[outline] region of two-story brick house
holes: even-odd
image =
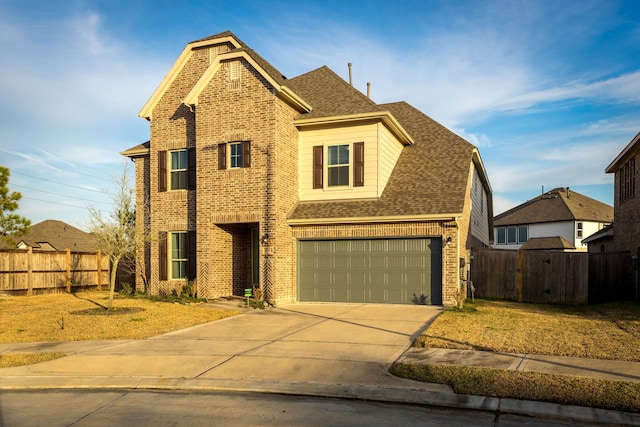
[[[179,290],[187,278],[196,282],[199,296],[211,298],[242,294],[247,287],[260,288],[269,302],[324,301],[452,304],[463,287],[464,262],[471,247],[488,245],[492,239],[492,199],[490,186],[479,152],[474,146],[404,102],[378,105],[325,66],[289,80],[229,31],[189,43],[138,115],[150,121],[150,141],[122,152],[136,162],[137,222],[138,232],[151,237],[141,250],[143,272],[149,279],[148,291],[154,294]]]

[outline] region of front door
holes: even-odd
[[[251,229],[251,284],[255,287],[259,287],[260,279],[260,255],[259,232],[259,228],[255,227]]]

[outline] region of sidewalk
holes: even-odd
[[[66,357],[35,365],[0,369],[0,390],[39,389],[122,389],[212,391],[245,391],[360,399],[481,410],[616,425],[640,425],[640,415],[590,408],[478,396],[456,395],[448,385],[423,383],[392,376],[387,370],[394,361],[418,364],[446,363],[634,381],[640,381],[640,363],[438,349],[421,349],[410,347],[413,340],[430,320],[440,312],[436,308],[333,304],[298,304],[274,309],[247,311],[241,315],[143,340],[8,344],[0,344],[0,354],[27,352],[64,352]]]

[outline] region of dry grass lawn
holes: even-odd
[[[462,309],[447,309],[429,326],[415,342],[415,346],[428,347],[482,350],[515,353],[541,354],[632,361],[640,361],[640,304],[632,302],[619,302],[585,306],[566,306],[527,304],[499,301],[478,300],[474,303],[466,303]],[[396,375],[422,381],[449,384],[457,393],[541,401],[635,412],[640,412],[640,383],[594,379],[588,378],[451,365],[419,365],[397,364],[392,368]]]
[[[640,305],[632,302],[620,302],[581,306],[566,306],[527,304],[501,301],[476,300],[475,304],[467,302],[462,310],[450,309],[443,312],[425,331],[416,342],[417,346],[428,347],[483,350],[516,353],[541,354],[632,361],[640,361]]]
[[[113,305],[115,309],[110,315],[105,311],[108,292],[84,292],[75,294],[60,294],[25,297],[0,297],[0,343],[10,343],[126,339],[141,339],[238,314],[238,312],[213,309],[194,303],[187,305],[183,304],[151,300],[144,298],[130,298],[117,295]]]

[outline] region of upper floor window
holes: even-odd
[[[250,141],[235,141],[227,143],[222,143],[218,145],[218,169],[232,169],[250,167],[251,151],[251,146]]]
[[[337,186],[349,186],[349,144],[344,145],[328,146],[328,187]]]
[[[170,156],[169,168],[170,178],[170,189],[172,190],[187,189],[187,182],[188,160],[187,149],[179,150],[169,152]]]
[[[347,187],[351,186],[356,187],[364,185],[364,142],[355,142],[357,143],[313,147],[313,189],[320,189],[325,187]],[[326,166],[324,161],[325,147],[327,159]]]
[[[621,167],[619,177],[619,197],[621,203],[635,196],[635,157],[629,160]]]
[[[229,161],[230,168],[237,168],[242,167],[243,163],[242,148],[242,143],[238,142],[233,143],[229,144],[230,151],[229,152],[229,157],[230,163]]]
[[[578,222],[576,228],[576,237],[578,238],[582,238],[583,236],[583,224],[582,222]]]
[[[196,152],[194,148],[184,149],[168,151],[158,151],[158,191],[163,192],[168,190],[183,190],[187,189],[191,190],[195,189],[196,184],[195,180]]]

